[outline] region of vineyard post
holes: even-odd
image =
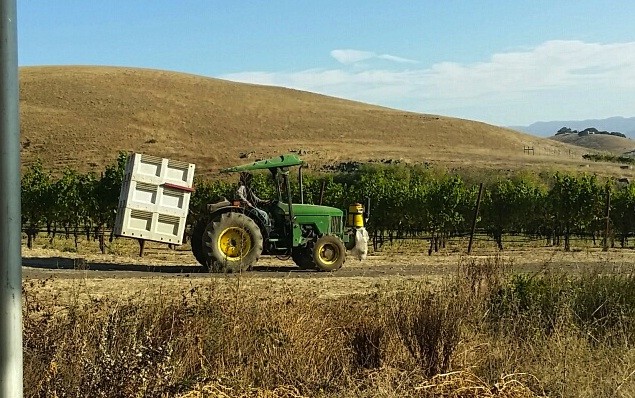
[[[483,187],[483,183],[480,183],[478,196],[477,199],[475,207],[473,219],[467,253],[471,254],[473,242],[473,239],[475,232],[479,209],[482,195]]]
[[[604,234],[603,251],[608,251],[609,249],[609,237],[610,219],[610,215],[611,191],[609,186],[607,184],[606,191],[606,213],[605,211],[606,222]]]
[[[106,254],[106,250],[104,238],[104,227],[103,225],[99,227],[99,237],[98,235],[99,243],[99,247],[102,254]]]
[[[319,205],[322,205],[323,201],[324,192],[325,192],[326,181],[324,180],[322,183],[320,191],[319,200]]]
[[[19,398],[23,396],[22,314],[21,272],[21,204],[19,102],[17,33],[17,13],[16,0],[0,0],[0,155],[0,214],[0,398]]]

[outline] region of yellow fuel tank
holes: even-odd
[[[349,206],[348,210],[347,223],[347,227],[354,227],[358,228],[360,227],[364,227],[364,218],[363,216],[364,212],[364,208],[362,204],[358,203],[354,203]]]

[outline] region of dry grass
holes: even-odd
[[[77,280],[70,294],[61,294],[57,280],[34,280],[25,284],[25,384],[28,396],[165,397],[298,397],[302,396],[345,397],[529,397],[542,396],[587,397],[632,396],[635,392],[635,352],[631,347],[635,324],[632,314],[616,297],[633,298],[632,274],[570,276],[571,294],[559,299],[557,315],[546,329],[541,289],[524,291],[532,306],[516,306],[515,296],[500,293],[519,287],[505,275],[506,261],[499,257],[465,260],[455,271],[454,276],[430,287],[414,281],[369,287],[365,293],[326,298],[297,290],[248,289],[249,280],[238,276],[166,290],[143,289],[136,292],[134,300],[116,295],[94,297],[88,284]],[[594,291],[594,296],[612,298],[612,304],[590,328],[574,315],[586,316],[579,305],[597,305],[585,299],[584,290]],[[551,289],[560,289],[549,275],[536,277]],[[519,322],[536,327],[522,329],[508,325],[508,320]],[[600,334],[597,325],[603,325],[607,334]],[[603,322],[609,319],[620,319],[618,323]],[[499,305],[502,296],[508,305]]]
[[[20,70],[22,157],[25,165],[40,157],[45,166],[58,169],[67,165],[80,170],[102,171],[104,165],[112,162],[120,150],[140,152],[197,163],[198,175],[244,161],[238,157],[241,152],[254,152],[252,158],[276,155],[296,148],[308,151],[305,157],[313,165],[351,160],[400,159],[412,162],[429,162],[451,168],[475,169],[560,168],[576,169],[582,164],[605,173],[614,173],[613,166],[583,162],[580,156],[588,150],[478,122],[441,116],[410,113],[288,89],[235,83],[215,79],[164,71],[107,67],[25,67]],[[533,147],[536,155],[524,155],[523,146]]]
[[[628,138],[599,134],[595,134],[584,136],[579,136],[576,134],[567,134],[551,137],[550,139],[560,142],[588,148],[592,151],[601,151],[608,152],[619,155],[635,150],[635,141]]]

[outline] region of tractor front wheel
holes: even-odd
[[[213,221],[208,224],[203,235],[203,241],[209,260],[208,269],[213,272],[238,272],[248,270],[258,261],[263,249],[263,236],[257,224],[249,217],[240,213],[230,212],[224,214],[218,219]]]
[[[318,270],[330,272],[335,271],[341,268],[345,261],[346,249],[342,241],[337,236],[329,235],[324,235],[317,240],[314,245],[312,254],[313,262]]]

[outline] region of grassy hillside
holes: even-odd
[[[621,155],[627,152],[632,152],[635,148],[635,143],[632,139],[615,136],[600,134],[595,134],[583,136],[578,136],[578,134],[564,134],[550,137],[553,140],[560,142],[578,146],[594,150],[609,152],[616,155]]]
[[[225,166],[246,162],[238,155],[253,152],[250,160],[300,149],[308,152],[305,158],[314,165],[350,160],[393,159],[446,165],[450,167],[524,167],[536,165],[578,164],[585,150],[510,130],[468,120],[406,112],[289,89],[236,83],[210,78],[164,71],[108,67],[27,67],[20,70],[22,153],[24,165],[40,158],[46,166],[58,169],[69,166],[82,170],[101,170],[104,164],[112,162],[121,149],[194,162],[200,172],[211,172]],[[524,155],[524,146],[534,147],[534,156]]]

